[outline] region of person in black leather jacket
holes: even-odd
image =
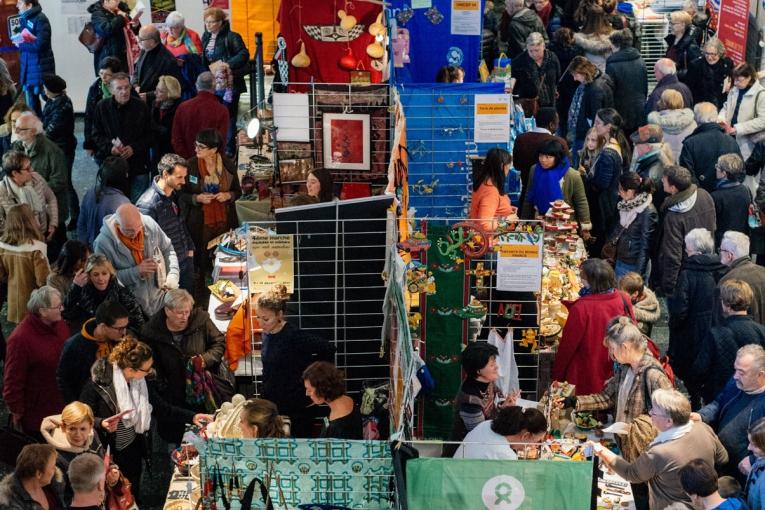
[[[652,241],[658,222],[658,213],[652,202],[652,194],[655,189],[652,179],[642,179],[640,175],[634,172],[630,172],[620,175],[618,192],[621,200],[616,204],[619,215],[619,223],[612,233],[610,239],[616,246],[615,271],[617,280],[629,272],[638,272],[645,280],[647,277],[647,269]]]
[[[119,0],[98,0],[87,8],[87,12],[92,16],[90,20],[97,35],[102,38],[103,43],[100,49],[94,53],[94,74],[99,75],[99,66],[105,57],[112,56],[119,59],[121,65],[119,71],[128,72],[128,60],[126,39],[124,29],[127,25],[136,35],[140,27],[139,19],[129,19],[130,8],[126,3]]]
[[[675,61],[677,68],[677,73],[679,80],[685,83],[689,64],[700,56],[701,52],[694,39],[694,35],[691,30],[692,20],[691,16],[687,13],[683,11],[675,11],[670,14],[670,34],[664,38],[668,48],[666,52],[665,57]]]

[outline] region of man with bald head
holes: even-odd
[[[656,110],[657,104],[664,90],[671,89],[679,92],[683,98],[685,108],[692,108],[694,103],[692,93],[688,86],[678,80],[676,63],[669,58],[661,58],[654,64],[654,72],[657,83],[654,89],[648,98],[645,105],[645,111],[646,115]]]
[[[154,91],[161,76],[169,75],[181,81],[181,68],[173,55],[161,42],[159,30],[153,25],[149,24],[141,28],[138,35],[139,44],[141,52],[135,66],[135,71],[133,77],[133,85],[144,100],[148,100],[146,96]],[[151,103],[151,96],[147,102]]]
[[[151,316],[162,307],[162,299],[166,290],[179,287],[179,269],[178,260],[171,241],[152,218],[141,214],[137,207],[131,204],[123,204],[117,209],[116,213],[105,217],[101,230],[94,242],[94,252],[103,254],[112,262],[120,282],[131,290],[146,315]]]

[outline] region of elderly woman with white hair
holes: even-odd
[[[166,30],[161,33],[162,42],[165,46],[176,58],[186,54],[202,54],[202,44],[201,39],[197,32],[196,32],[185,26],[185,17],[178,11],[172,11],[168,15],[165,21]]]
[[[748,236],[740,232],[732,231],[727,231],[723,235],[720,245],[720,258],[722,263],[728,267],[728,271],[720,282],[736,279],[742,280],[749,284],[753,291],[754,297],[750,309],[751,314],[754,320],[761,324],[765,324],[765,267],[754,263],[750,256],[750,240]]]
[[[141,337],[153,350],[158,379],[165,389],[163,396],[170,404],[194,412],[209,412],[233,395],[233,388],[227,366],[223,359],[225,348],[225,338],[202,308],[194,306],[194,299],[185,289],[175,289],[167,292],[164,298],[163,306],[142,328]],[[161,416],[158,421],[160,435],[169,442],[179,442],[183,433],[185,422],[171,417]],[[198,382],[192,383],[188,374],[205,371],[212,375],[211,387],[202,388]],[[206,399],[203,390],[210,390],[215,398],[214,403]],[[191,385],[191,392],[187,392],[187,384]]]
[[[702,49],[702,57],[689,61],[686,81],[693,94],[694,104],[701,102],[709,102],[715,105],[719,110],[725,102],[730,83],[725,80],[730,80],[734,64],[732,60],[725,55],[726,48],[718,38],[712,38],[707,40]]]
[[[669,315],[669,349],[670,363],[676,375],[682,379],[689,393],[694,409],[700,408],[700,398],[701,382],[694,377],[691,367],[698,354],[699,346],[712,326],[715,313],[715,287],[727,270],[714,250],[714,241],[710,231],[702,228],[694,228],[685,237],[685,247],[686,257],[682,264],[674,294],[667,299]]]
[[[45,417],[60,413],[64,403],[56,382],[56,371],[62,350],[70,331],[61,316],[62,300],[59,291],[47,285],[32,291],[27,302],[27,315],[14,330],[8,339],[5,363],[3,397],[11,415],[12,423],[30,436],[42,439],[40,432],[40,425]]]
[[[554,107],[556,102],[556,87],[562,75],[559,60],[554,53],[546,49],[546,42],[542,34],[533,31],[526,39],[526,50],[513,60],[512,69],[512,76],[517,79],[513,92],[519,96],[522,104],[532,102],[538,107]],[[530,113],[527,108],[526,114],[536,115],[536,111]]]
[[[678,77],[681,81],[686,82],[686,76],[689,64],[700,56],[700,50],[693,37],[691,29],[692,18],[687,12],[681,11],[675,11],[670,14],[670,33],[664,39],[668,47],[665,57],[671,59],[676,63]]]
[[[749,188],[742,183],[745,175],[744,161],[739,154],[726,154],[719,157],[715,166],[716,172],[717,186],[711,193],[715,206],[716,220],[715,243],[716,247],[720,247],[724,233],[730,231],[749,233],[749,207],[753,198]]]
[[[703,423],[690,421],[691,406],[686,396],[674,389],[658,389],[652,393],[650,415],[652,423],[659,433],[645,452],[631,463],[598,444],[594,444],[595,452],[606,465],[623,478],[633,483],[647,482],[649,489],[649,503],[651,509],[663,509],[673,502],[682,501],[690,507],[692,501],[680,484],[680,469],[694,459],[701,459],[714,466],[728,463],[728,453],[710,427]]]

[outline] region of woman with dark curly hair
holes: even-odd
[[[362,439],[362,426],[360,413],[352,398],[346,395],[346,387],[344,373],[336,368],[333,364],[325,361],[318,361],[309,365],[303,373],[303,377],[306,394],[315,405],[328,405],[330,409],[329,419],[325,423],[319,437],[324,438],[351,439]]]
[[[75,275],[83,270],[87,259],[90,254],[88,247],[85,243],[75,240],[70,240],[63,244],[62,249],[52,267],[47,279],[47,284],[57,289],[65,299],[71,289]]]

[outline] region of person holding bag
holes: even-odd
[[[630,317],[617,316],[607,324],[604,342],[608,349],[610,357],[616,362],[614,376],[607,381],[602,391],[595,394],[567,398],[566,407],[574,406],[577,412],[592,411],[608,411],[613,413],[615,422],[624,422],[630,427],[626,434],[615,436],[624,458],[629,462],[634,461],[649,445],[657,433],[648,414],[650,407],[650,396],[655,389],[671,389],[672,385],[659,362],[648,350],[648,339],[633,322]],[[648,492],[646,484],[632,484],[637,510],[648,509]]]

